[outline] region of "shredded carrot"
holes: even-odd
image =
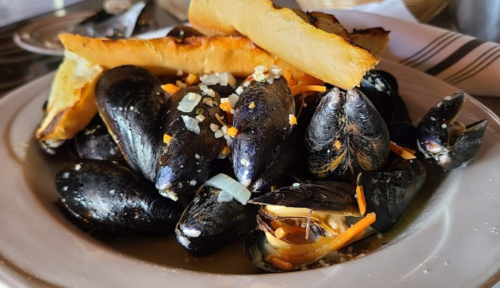
[[[303,92],[310,91],[322,92],[326,92],[326,86],[314,85],[299,85],[301,84],[294,86],[291,88],[292,94],[294,96],[299,94]]]
[[[228,127],[227,134],[228,135],[233,137],[236,136],[236,135],[238,131],[238,129],[234,127],[230,127],[229,129]]]
[[[173,84],[169,83],[168,84],[162,85],[161,88],[165,91],[171,94],[173,94],[180,90],[181,89],[177,86]]]
[[[291,263],[278,258],[275,254],[269,254],[265,259],[265,261],[285,271],[291,270],[293,267],[293,265]]]
[[[186,78],[185,83],[189,86],[195,85],[195,84],[199,83],[199,80],[197,76],[193,74],[190,73]]]
[[[231,150],[230,151],[230,147],[226,146],[225,146],[221,152],[222,156],[223,154],[224,156],[229,154]]]
[[[220,104],[220,108],[224,111],[226,112],[228,118],[228,122],[231,123],[232,123],[232,119],[231,108],[232,110],[230,103],[228,102],[223,102]]]
[[[291,87],[297,84],[297,81],[294,79],[293,78],[292,72],[289,70],[287,70],[283,75],[283,76],[287,81],[288,85]]]
[[[373,211],[372,213],[368,213],[364,218],[359,221],[342,233],[336,237],[334,239],[331,244],[331,248],[333,248],[340,244],[345,243],[355,236],[361,233],[364,233],[365,229],[375,222],[376,218],[376,215]]]
[[[222,117],[223,116],[221,116],[217,113],[215,114],[216,118],[221,125],[222,126],[227,126],[227,125],[224,121]]]
[[[390,150],[403,158],[407,160],[415,159],[416,158],[415,153],[416,155],[416,151],[410,149],[405,147],[400,146],[395,143],[391,141],[390,144]]]
[[[305,74],[297,79],[297,84],[302,85],[302,84],[309,85],[324,85],[324,81],[323,81],[312,76],[308,74]]]
[[[323,250],[323,255],[320,259],[333,252],[336,251],[352,238],[360,233],[364,232],[365,229],[375,222],[376,218],[375,212],[374,214],[373,212],[368,214],[362,219],[342,233],[337,236],[333,239],[324,244],[324,248],[319,250]],[[312,251],[318,251],[318,245],[320,245],[322,241],[318,243],[314,243],[298,245],[290,245],[283,247],[279,249],[280,254],[284,256],[286,255],[291,257],[309,253]],[[282,258],[286,260],[283,256]]]
[[[163,137],[163,141],[165,144],[169,144],[171,141],[173,137],[167,134],[164,134]]]
[[[356,191],[358,205],[361,215],[364,215],[366,212],[366,201],[364,193],[363,188],[362,186],[357,186]]]

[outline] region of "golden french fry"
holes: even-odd
[[[69,139],[73,137],[76,133],[84,128],[91,120],[97,111],[94,92],[96,82],[102,73],[100,67],[87,67],[85,62],[78,61],[75,57],[68,57],[66,56],[57,71],[51,87],[47,108],[46,115],[36,133],[37,140],[50,140],[55,141]]]
[[[376,28],[371,28],[359,30],[354,30],[350,35],[353,43],[369,50],[374,54],[379,55],[386,48],[389,41],[389,35],[390,31],[387,31],[380,27],[374,27]]]
[[[192,0],[189,9],[189,19],[193,27],[208,35],[230,35],[241,34],[246,36],[260,47],[271,53],[304,72],[324,81],[344,89],[350,89],[358,85],[366,72],[374,68],[380,59],[367,50],[352,44],[340,36],[321,30],[306,22],[289,8],[276,8],[271,1],[267,0]]]

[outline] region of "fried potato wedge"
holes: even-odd
[[[231,36],[209,37],[204,36],[190,37],[179,43],[175,38],[169,37],[145,40],[139,39],[130,39],[114,40],[91,38],[68,34],[62,34],[60,38],[66,49],[84,58],[91,63],[100,66],[106,70],[123,65],[135,65],[147,69],[155,75],[176,75],[178,71],[199,75],[228,71],[237,77],[246,77],[252,74],[256,66],[263,65],[268,67],[275,65],[281,68],[283,73],[289,73],[298,77],[305,74],[301,70],[297,69],[273,55],[258,47],[247,38],[242,36]]]
[[[380,27],[374,27],[376,28],[371,28],[359,30],[354,30],[350,35],[353,43],[369,50],[374,54],[379,55],[387,47],[389,40],[389,35],[390,31],[385,30]]]
[[[306,22],[326,32],[337,35],[351,42],[368,50],[378,56],[386,47],[388,43],[390,31],[385,30],[381,27],[377,27],[364,29],[355,29],[350,35],[347,31],[337,19],[334,15],[328,14],[321,12],[306,12],[296,9],[292,10]]]
[[[343,38],[348,41],[351,41],[350,35],[346,29],[341,25],[334,15],[321,12],[305,12],[301,10],[297,9],[292,10],[299,16],[307,23],[312,25],[319,29],[323,30],[323,31],[337,35]]]
[[[303,77],[305,73],[297,69],[253,44],[248,38],[241,36],[201,37],[189,37],[180,43],[173,38],[168,37],[148,40],[133,39],[113,40],[91,38],[68,34],[64,34],[59,36],[66,48],[66,57],[57,72],[52,86],[48,104],[47,113],[36,133],[36,137],[40,140],[46,140],[57,141],[71,138],[88,124],[97,111],[94,92],[95,84],[102,72],[123,65],[134,65],[145,68],[157,75],[175,75],[180,71],[197,75],[228,71],[238,77],[246,77],[252,74],[256,66],[261,65],[269,67],[275,65],[281,68],[283,73],[293,78]]]
[[[40,140],[49,141],[58,141],[72,138],[78,132],[86,126],[97,112],[94,92],[96,83],[101,74],[102,70],[97,66],[89,66],[85,59],[80,59],[76,56],[67,54],[57,71],[51,87],[46,110],[46,114],[40,126],[36,132],[36,138]]]
[[[193,27],[208,35],[234,35],[241,34],[246,36],[260,47],[304,72],[324,81],[344,89],[350,89],[358,85],[366,71],[373,69],[380,59],[367,50],[351,43],[342,37],[322,30],[308,23],[293,11],[287,8],[276,8],[270,0],[191,0],[188,17]]]

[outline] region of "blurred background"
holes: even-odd
[[[68,19],[69,15],[74,15],[78,13],[91,13],[104,8],[109,11],[122,11],[138,0],[39,0],[35,1],[27,0],[0,0],[0,96],[14,88],[56,69],[62,58],[57,56],[34,53],[24,50],[14,43],[13,36],[19,32],[18,38],[41,42],[46,46],[54,45],[46,34],[53,32],[49,29],[63,29],[65,25],[74,24],[83,19]],[[499,41],[498,35],[500,12],[500,0],[340,0],[274,0],[276,5],[307,10],[330,9],[358,9],[364,11],[369,11],[378,9],[389,13],[387,7],[394,7],[401,4],[409,12],[409,16],[401,17],[405,20],[424,23],[471,35],[486,41]],[[187,19],[186,14],[189,0],[150,0],[145,8],[146,19],[142,27],[146,30],[182,23]],[[48,17],[52,17],[49,23],[36,24],[28,30],[20,30],[31,24]]]

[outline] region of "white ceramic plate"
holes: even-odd
[[[58,37],[59,34],[66,32],[75,25],[96,12],[87,11],[60,16],[52,16],[41,18],[30,23],[18,30],[14,35],[14,42],[23,49],[40,54],[62,56],[64,48]]]
[[[500,211],[500,191],[496,169],[500,161],[500,120],[490,111],[470,97],[459,119],[468,124],[478,119],[489,119],[481,150],[467,167],[442,175],[436,168],[428,171],[429,179],[439,179],[439,185],[426,185],[412,206],[410,215],[391,241],[378,251],[360,259],[334,266],[309,271],[269,275],[232,275],[189,271],[178,267],[196,266],[197,262],[184,264],[183,254],[170,256],[170,250],[161,248],[157,243],[150,247],[148,241],[134,241],[135,245],[144,245],[133,251],[114,242],[114,247],[126,253],[111,248],[81,232],[65,220],[53,204],[57,198],[52,178],[54,164],[38,150],[32,136],[42,116],[42,106],[47,97],[53,75],[47,75],[11,93],[0,101],[0,133],[3,142],[0,151],[0,243],[0,282],[12,287],[168,287],[174,285],[180,287],[484,287],[492,286],[500,277]],[[392,73],[399,81],[401,94],[406,101],[414,121],[418,121],[427,110],[444,96],[453,94],[457,89],[434,78],[392,62],[382,62],[379,67]],[[170,264],[150,259],[178,257],[179,261]]]

